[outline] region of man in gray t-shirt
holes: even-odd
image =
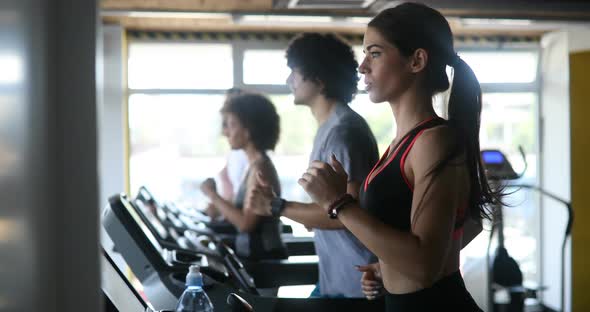
[[[378,154],[376,142],[366,122],[347,105],[337,105],[325,123],[321,125],[317,132],[312,153],[310,157],[310,162],[317,160],[329,163],[332,153],[341,162],[349,177],[349,185],[356,186],[363,181],[377,160]],[[320,260],[320,291],[322,295],[343,295],[349,297],[361,297],[360,284],[361,273],[354,269],[354,265],[361,265],[376,262],[372,255],[359,240],[346,229],[326,229],[316,228],[314,240],[316,251]],[[358,196],[358,187],[355,195]]]
[[[369,127],[363,118],[351,109],[348,105],[357,89],[357,64],[350,46],[331,35],[305,34],[294,39],[287,50],[287,62],[292,71],[287,82],[294,96],[295,104],[309,106],[314,117],[319,124],[310,158],[310,163],[316,160],[328,162],[333,153],[342,164],[349,176],[347,192],[357,198],[362,183],[378,159],[378,151],[376,141]],[[314,242],[319,261],[319,292],[321,296],[363,297],[360,284],[361,274],[354,266],[375,262],[376,258],[336,219],[330,219],[318,205],[286,201],[279,198],[274,198],[265,181],[260,181],[259,185],[248,197],[255,212],[264,215],[285,216],[315,230]]]

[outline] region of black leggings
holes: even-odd
[[[396,312],[439,311],[468,312],[482,311],[477,305],[467,290],[459,271],[454,273],[443,278],[430,287],[412,293],[404,294],[392,294],[388,293],[385,295],[386,307],[386,312]]]

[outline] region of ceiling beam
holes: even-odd
[[[322,25],[310,25],[276,24],[244,25],[230,23],[220,20],[194,19],[144,18],[121,17],[105,16],[102,23],[109,24],[118,24],[127,29],[134,30],[169,31],[209,32],[284,32],[288,33],[309,32],[326,32],[348,34],[363,34],[366,27],[358,26],[337,26],[328,24]]]
[[[420,1],[439,10],[446,16],[461,17],[509,18],[590,21],[590,1],[582,0],[451,0],[422,0]],[[332,9],[289,9],[275,5],[282,0],[132,0],[101,0],[100,5],[102,10],[167,11],[192,12],[237,12],[248,13],[299,14],[308,15],[317,14],[337,16],[352,15],[371,16],[385,8],[394,6],[404,2],[399,0],[379,0],[367,9],[350,9],[346,10]]]
[[[295,32],[312,30],[343,33],[362,33],[366,27],[362,22],[351,23],[341,17],[360,16],[370,17],[380,10],[403,3],[405,1],[379,0],[368,9],[360,10],[319,10],[275,8],[279,0],[101,0],[101,14],[104,22],[120,24],[128,29],[178,31],[258,31]],[[438,9],[448,18],[455,34],[489,34],[510,35],[514,34],[537,35],[563,27],[563,21],[583,21],[578,25],[589,25],[590,19],[590,1],[569,0],[420,0]],[[335,21],[329,23],[277,22],[246,23],[240,18],[248,15],[302,15],[333,16]],[[494,23],[493,19],[509,19],[555,20],[560,22],[553,23],[545,21],[520,25],[507,23]],[[465,17],[492,19],[486,26],[485,20],[466,23]]]
[[[363,34],[365,30],[365,26],[360,25],[356,26],[336,26],[328,24],[322,25],[292,25],[294,24],[276,25],[243,25],[226,22],[219,20],[195,19],[141,18],[104,16],[103,23],[108,24],[118,24],[127,29],[131,30],[162,31],[213,32],[285,32],[289,33],[310,32],[326,32],[346,34]],[[524,36],[537,37],[550,30],[550,28],[512,29],[506,28],[502,29],[484,28],[466,28],[456,21],[450,23],[454,35],[475,36]]]
[[[421,0],[420,2],[437,9],[446,16],[461,17],[509,18],[524,19],[528,19],[586,21],[590,21],[590,1],[584,0],[475,0]],[[407,1],[398,1],[380,0],[369,9],[374,14],[386,8],[393,7]]]

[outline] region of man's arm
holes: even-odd
[[[374,161],[370,160],[373,155],[376,162],[377,155],[376,145],[372,156],[370,145],[371,137],[365,135],[356,128],[345,125],[341,125],[334,128],[327,137],[326,148],[324,152],[325,157],[329,158],[333,155],[340,160],[349,178],[347,185],[347,193],[358,199],[360,188],[365,177],[371,169]],[[325,211],[319,206],[315,204],[303,204],[289,202],[283,212],[284,216],[303,224],[308,228],[331,229],[340,229],[344,228],[343,224],[338,220],[330,219]]]
[[[281,215],[300,223],[308,228],[331,229],[340,229],[344,227],[339,220],[330,219],[325,211],[319,206],[313,203],[304,203],[287,201]],[[271,201],[276,195],[273,191],[272,187],[262,177],[258,176],[257,184],[253,187],[252,191],[247,194],[245,207],[252,212],[258,215],[267,216],[272,216]],[[348,182],[347,191],[357,199],[360,187],[360,182]]]
[[[347,193],[351,194],[354,198],[358,198],[361,184],[365,176],[370,170],[374,163],[370,156],[378,157],[376,147],[374,151],[375,155],[369,155],[371,148],[365,146],[366,141],[370,141],[370,138],[359,138],[357,132],[353,128],[342,126],[332,130],[327,139],[325,155],[333,155],[342,161],[344,169],[348,173],[350,178],[347,184]],[[293,220],[302,224],[307,228],[330,229],[343,229],[343,224],[338,220],[330,219],[325,211],[319,206],[313,203],[310,204],[290,201],[286,203],[281,215]],[[271,216],[271,201],[275,196],[268,182],[259,178],[255,188],[248,198],[252,202],[251,206],[255,213],[260,215]]]

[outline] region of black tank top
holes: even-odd
[[[360,196],[360,204],[364,208],[373,216],[392,227],[401,231],[408,232],[411,230],[411,213],[413,193],[413,187],[406,178],[403,168],[408,154],[417,139],[425,130],[444,124],[445,120],[441,118],[434,118],[432,117],[420,123],[405,135],[393,149],[393,155],[388,158],[389,152],[389,147],[387,150],[369,174],[361,187]],[[462,221],[456,224],[453,236],[456,239],[460,237],[462,233]],[[459,215],[457,220],[462,220],[463,209],[459,209]]]

